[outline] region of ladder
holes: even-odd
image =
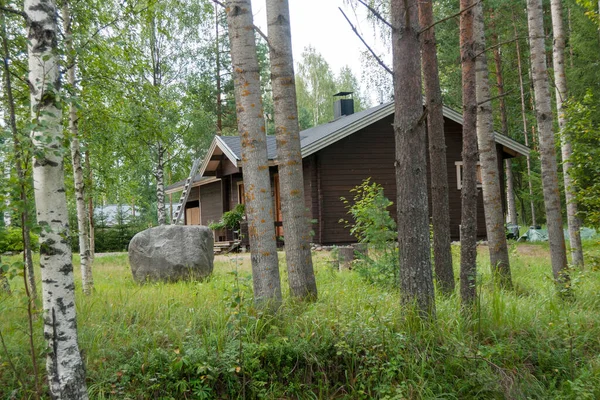
[[[201,159],[197,158],[194,162],[192,168],[188,177],[185,182],[183,190],[178,204],[175,211],[175,215],[173,219],[172,224],[176,225],[178,224],[184,209],[185,204],[189,196],[192,182],[195,175],[198,170]]]

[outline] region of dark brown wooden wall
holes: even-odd
[[[396,199],[394,158],[395,146],[392,127],[393,116],[390,116],[325,148],[309,158],[310,165],[308,169],[315,170],[311,195],[311,208],[313,218],[319,218],[319,206],[320,204],[321,225],[317,227],[316,241],[324,244],[356,242],[340,219],[348,220],[349,217],[340,197],[352,198],[351,189],[358,185],[366,178],[371,177],[371,181],[381,184],[384,188],[384,195],[395,203]],[[447,163],[449,182],[449,196],[452,239],[458,240],[461,215],[461,192],[457,187],[457,179],[455,162],[461,160],[462,145],[461,134],[461,125],[447,119],[445,125],[447,144]],[[478,207],[478,237],[485,238],[485,223],[482,196],[480,192]],[[391,206],[390,212],[395,219],[395,206]]]
[[[206,226],[211,222],[219,221],[223,213],[223,202],[221,196],[221,181],[220,181],[200,186],[200,195],[201,217],[201,224]]]

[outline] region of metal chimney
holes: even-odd
[[[338,119],[344,116],[350,115],[354,113],[354,102],[351,97],[354,92],[340,92],[332,96],[336,97],[340,97],[334,101],[334,119]],[[351,98],[344,98],[348,96]]]

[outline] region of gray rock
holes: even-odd
[[[130,242],[128,251],[130,264],[134,280],[141,284],[147,281],[174,281],[190,279],[200,279],[209,276],[213,270],[214,252],[213,248],[214,242],[212,230],[204,226],[191,226],[165,225],[147,229],[135,235]]]

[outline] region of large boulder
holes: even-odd
[[[164,225],[147,229],[135,235],[129,245],[129,261],[134,279],[141,284],[147,281],[173,281],[204,278],[211,274],[213,270],[214,252],[213,248],[214,242],[212,230],[204,226],[192,226]]]

